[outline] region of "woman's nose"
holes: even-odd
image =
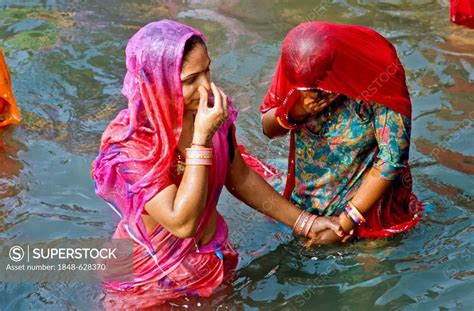
[[[206,77],[202,79],[201,84],[209,93],[211,91],[211,87],[209,79]]]

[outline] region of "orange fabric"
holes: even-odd
[[[0,127],[6,126],[10,124],[18,124],[20,121],[20,113],[16,103],[13,93],[11,85],[11,79],[2,49],[0,47]]]

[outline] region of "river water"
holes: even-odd
[[[144,24],[163,18],[175,19],[200,29],[208,38],[213,80],[230,94],[240,112],[237,123],[238,139],[251,152],[284,168],[288,138],[269,141],[262,134],[258,107],[269,85],[278,56],[281,41],[291,27],[303,21],[322,20],[363,25],[374,28],[394,43],[405,68],[413,103],[413,120],[411,160],[415,193],[426,203],[427,212],[418,227],[404,236],[388,240],[362,241],[348,247],[333,246],[306,250],[280,233],[284,230],[235,200],[225,191],[218,206],[228,221],[233,242],[241,255],[238,274],[232,289],[217,293],[213,298],[184,303],[190,309],[306,310],[471,310],[474,303],[474,232],[473,228],[474,162],[473,128],[474,114],[474,31],[450,24],[448,0],[394,0],[284,1],[210,0],[204,1],[46,0],[16,1],[0,0],[0,46],[5,50],[23,120],[20,126],[0,130],[0,238],[23,241],[89,237],[110,237],[119,218],[94,194],[89,165],[96,155],[101,134],[108,123],[127,104],[120,93],[125,70],[124,49],[128,39]],[[47,309],[58,310],[101,310],[103,295],[98,284],[64,283],[26,283],[0,282],[1,310]]]

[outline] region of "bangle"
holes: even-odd
[[[301,211],[297,219],[293,225],[292,230],[294,232],[295,232],[295,228],[298,227],[299,223],[299,220],[300,222],[302,216],[305,212],[306,211]]]
[[[348,214],[348,215],[353,221],[353,222],[359,226],[366,222],[366,220],[353,203],[349,201],[346,206],[345,209],[345,210]]]
[[[279,117],[281,116],[275,116],[278,123],[282,128],[284,128],[288,130],[291,130],[295,127],[293,127],[289,124],[287,122],[281,121],[283,120]]]
[[[213,155],[213,148],[193,147],[191,148],[186,148],[186,165],[208,165],[208,166],[212,165]]]
[[[304,229],[308,221],[311,216],[311,214],[305,212],[305,216],[301,223],[300,227],[298,229],[297,233],[300,237],[301,236]]]
[[[275,115],[276,119],[280,126],[288,130],[290,130],[295,129],[298,125],[299,124],[292,123],[289,121],[288,116],[288,112],[285,111],[284,106],[285,105],[280,105],[275,112]]]
[[[314,223],[318,216],[316,215],[311,215],[309,219],[306,227],[304,231],[304,236],[306,239]]]
[[[366,220],[362,214],[359,210],[354,203],[351,202],[353,201],[349,201],[348,203],[353,209],[353,210],[362,221],[362,223],[366,222]]]

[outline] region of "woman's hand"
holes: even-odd
[[[338,218],[336,217],[318,216],[312,225],[308,234],[307,238],[312,239],[316,239],[319,234],[320,233],[326,230],[332,231],[337,235],[341,237],[341,238],[344,237],[344,233],[343,229],[339,223]]]
[[[335,93],[331,94],[323,92],[302,91],[301,96],[300,102],[296,103],[290,111],[290,118],[296,121],[302,121],[311,116],[314,116],[318,114],[333,102],[340,94]]]
[[[208,107],[208,94],[206,90],[203,86],[200,86],[198,90],[200,94],[200,101],[194,123],[194,130],[193,143],[198,144],[209,145],[214,134],[227,119],[228,117],[228,99],[226,94],[222,90],[218,89],[214,83],[211,83],[211,87],[214,97],[214,103],[213,107]]]
[[[309,240],[306,244],[307,247],[311,246],[315,244],[333,244],[341,242],[344,243],[348,241],[352,236],[354,230],[351,230],[347,233],[345,233],[342,226],[341,226],[339,217],[318,217],[318,218],[313,225],[308,236]],[[315,226],[319,219],[321,219],[321,223],[319,226]]]

